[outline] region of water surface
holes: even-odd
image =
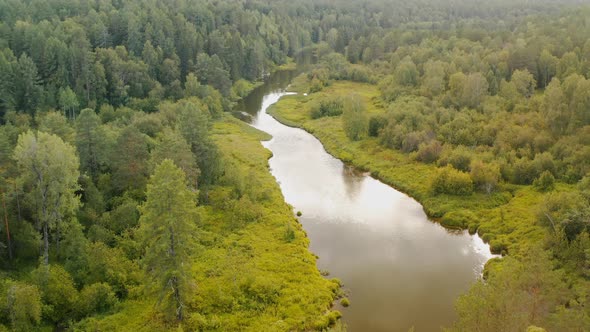
[[[450,326],[456,317],[453,308],[454,301],[481,273],[484,264],[491,256],[489,249],[478,236],[471,236],[464,232],[449,231],[428,220],[420,204],[406,195],[344,164],[327,153],[317,139],[303,130],[282,125],[266,113],[267,108],[286,93],[282,90],[293,77],[293,73],[283,72],[243,101],[237,110],[252,114],[251,125],[274,136],[271,140],[262,144],[274,153],[269,162],[272,173],[278,181],[287,202],[304,214],[299,218],[311,241],[311,251],[319,256],[318,267],[330,272],[330,277],[341,278],[352,305],[347,308],[339,308],[343,314],[343,320],[351,332],[377,331],[406,331],[413,326],[418,331],[439,331],[441,326]]]

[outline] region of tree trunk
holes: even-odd
[[[2,200],[4,212],[5,226],[7,239],[7,243],[9,259],[10,260],[14,259],[13,258],[12,246],[9,227],[8,217],[4,193],[2,191]]]
[[[16,181],[14,184],[16,199],[18,214],[18,221],[20,224],[21,220],[21,210],[19,197],[19,193],[17,188]]]
[[[44,254],[43,252],[44,257],[43,259],[45,266],[48,266],[49,261],[48,256],[49,241],[48,238],[48,224],[46,220],[43,224],[43,228],[44,246]]]

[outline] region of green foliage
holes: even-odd
[[[344,100],[344,104],[342,116],[342,122],[344,130],[349,139],[356,141],[365,137],[368,130],[368,122],[366,112],[366,107],[360,97],[355,95],[348,97]]]
[[[333,96],[327,98],[318,100],[311,108],[310,114],[312,119],[316,119],[321,117],[330,116],[337,116],[343,113],[344,104],[345,100],[339,96]]]
[[[485,192],[489,195],[497,186],[499,182],[501,176],[500,171],[500,167],[495,164],[487,164],[478,160],[476,160],[471,163],[470,170],[471,168],[470,175],[472,180],[475,186]]]
[[[41,291],[41,298],[43,302],[42,313],[44,319],[56,323],[63,323],[75,317],[76,307],[78,299],[78,292],[75,287],[73,280],[69,273],[62,266],[53,264],[51,265],[44,265],[37,268],[32,274],[32,278],[34,282]]]
[[[78,310],[78,315],[82,317],[97,313],[106,313],[116,305],[118,301],[114,293],[109,285],[105,283],[95,283],[84,287],[80,292],[76,306],[76,310]]]
[[[545,325],[546,312],[556,306],[559,302],[559,297],[567,291],[567,287],[562,279],[563,271],[553,270],[553,262],[548,254],[537,248],[533,248],[520,262],[510,257],[504,258],[502,269],[490,274],[485,282],[479,281],[472,287],[468,293],[460,297],[456,306],[460,319],[452,330],[457,331],[471,331],[475,330],[484,331],[522,331],[531,325]]]
[[[545,171],[533,182],[533,186],[540,191],[544,192],[553,190],[555,187],[555,179],[553,175],[549,171]]]
[[[3,299],[2,312],[0,316],[4,322],[11,327],[13,331],[29,331],[38,326],[41,321],[41,315],[42,309],[41,296],[37,286],[5,279],[1,285],[0,293]]]
[[[456,170],[450,166],[443,167],[433,180],[431,185],[431,189],[434,194],[466,195],[472,194],[473,190],[473,183],[469,175],[463,172]]]
[[[138,233],[145,250],[142,262],[147,274],[151,277],[155,291],[159,293],[160,303],[164,308],[165,313],[179,320],[184,319],[184,308],[192,282],[189,270],[190,257],[194,249],[198,216],[195,201],[195,195],[188,189],[185,174],[168,158],[156,167],[147,188],[147,201],[141,208],[140,226]]]
[[[368,135],[371,137],[378,137],[381,130],[385,127],[387,123],[387,119],[384,117],[379,115],[377,116],[372,116],[369,118],[368,131]]]
[[[78,188],[77,182],[79,175],[79,161],[74,148],[70,145],[64,142],[57,136],[40,132],[28,131],[19,135],[18,141],[14,151],[14,157],[21,171],[18,181],[20,185],[27,189],[27,197],[36,206],[35,218],[38,222],[42,233],[44,253],[44,264],[49,264],[49,238],[50,234],[59,241],[61,234],[68,226],[67,222],[78,223],[70,219],[79,205],[79,199],[75,193]]]
[[[350,306],[350,302],[348,298],[345,297],[340,300],[340,304],[344,307],[346,307]]]
[[[439,141],[435,140],[431,140],[430,142],[426,143],[421,143],[418,148],[415,158],[419,161],[426,163],[435,163],[439,158],[442,152],[443,147]]]

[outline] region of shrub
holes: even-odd
[[[442,145],[438,140],[433,140],[427,143],[420,143],[418,151],[416,155],[416,160],[426,163],[433,163],[437,161],[443,149]]]
[[[535,181],[534,179],[533,186],[538,190],[544,192],[553,190],[555,186],[555,179],[551,172],[549,171],[544,171]]]
[[[474,213],[468,210],[461,209],[456,211],[451,211],[445,214],[441,219],[441,223],[444,227],[456,229],[463,229],[467,227],[471,224],[475,224],[478,220],[478,219]]]
[[[522,158],[514,163],[512,170],[512,182],[516,184],[531,184],[538,175],[537,170],[534,162],[526,158]]]
[[[345,100],[344,104],[342,120],[344,131],[350,140],[357,141],[365,137],[368,130],[368,121],[366,115],[366,107],[359,96],[353,95]]]
[[[344,307],[346,307],[350,306],[350,302],[348,298],[345,297],[340,300],[340,304]]]
[[[466,148],[462,146],[458,146],[457,148],[453,149],[447,154],[439,160],[439,165],[444,166],[448,164],[452,165],[453,167],[457,169],[465,172],[469,171],[471,162],[471,152]]]
[[[343,114],[343,106],[344,108],[342,97],[329,97],[320,99],[317,103],[312,106],[310,115],[312,119],[316,119],[327,116],[337,116]]]
[[[387,119],[382,116],[378,115],[376,116],[372,116],[369,120],[369,124],[368,135],[371,137],[378,137],[379,135],[380,130],[385,127],[387,123]]]
[[[6,280],[1,286],[0,293],[2,300],[0,307],[0,312],[8,316],[5,320],[9,321],[11,326],[14,331],[29,331],[34,330],[34,327],[40,323],[42,306],[40,293],[37,286],[16,282]],[[0,317],[4,318],[1,313]]]
[[[96,313],[105,313],[116,305],[117,299],[111,287],[106,283],[95,283],[88,286],[85,286],[80,293],[76,307],[78,311],[79,316],[82,317]]]
[[[471,170],[470,175],[473,182],[476,186],[489,195],[496,187],[500,179],[500,167],[495,164],[487,164],[483,162],[478,160],[471,163]]]
[[[73,280],[69,273],[62,267],[58,265],[50,265],[48,266],[41,266],[33,272],[33,280],[41,290],[41,296],[44,304],[43,309],[43,314],[44,318],[55,323],[60,323],[65,321],[72,316],[78,296],[78,292],[74,286]]]
[[[473,190],[473,182],[468,174],[457,170],[450,166],[446,166],[440,170],[434,179],[431,185],[431,189],[434,194],[466,195],[472,194]]]

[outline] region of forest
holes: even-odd
[[[430,218],[446,227],[478,233],[500,257],[488,263],[483,277],[455,302],[458,319],[448,331],[590,331],[590,8],[581,0],[479,0],[435,1],[367,0],[363,1],[207,0],[0,0],[0,293],[0,331],[171,331],[342,331],[341,314],[332,304],[344,296],[339,279],[319,272],[306,234],[267,167],[271,154],[259,142],[271,138],[230,115],[233,107],[275,71],[295,68],[297,56],[310,51],[318,61],[293,81],[291,89],[300,93],[283,98],[271,111],[278,120],[314,133],[330,153],[419,200]]]

